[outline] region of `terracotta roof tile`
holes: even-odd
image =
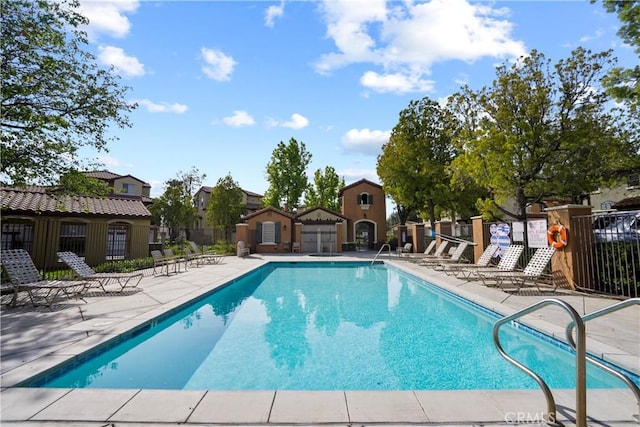
[[[3,211],[13,211],[47,213],[60,213],[94,215],[106,215],[136,217],[151,217],[150,211],[144,206],[141,198],[109,197],[101,198],[95,197],[60,195],[52,195],[47,193],[45,187],[30,186],[21,188],[11,187],[0,187],[0,205]]]
[[[120,177],[120,175],[111,172],[106,170],[101,170],[103,171],[93,171],[83,172],[84,175],[90,177],[103,180],[112,180]]]

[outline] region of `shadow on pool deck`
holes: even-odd
[[[0,319],[2,353],[0,362],[2,390],[0,420],[3,426],[81,425],[86,426],[119,425],[133,426],[197,424],[293,425],[404,424],[511,425],[519,420],[532,424],[540,423],[547,407],[541,390],[449,391],[338,391],[316,392],[281,391],[207,391],[56,389],[18,388],[12,386],[133,328],[269,261],[326,261],[331,257],[312,257],[304,255],[264,256],[255,255],[245,258],[227,257],[223,264],[191,268],[186,272],[169,276],[146,276],[140,284],[140,290],[118,295],[90,294],[86,304],[72,300],[47,308],[22,307],[3,310]],[[640,372],[640,309],[636,306],[588,323],[589,352],[636,372]],[[502,291],[477,284],[463,282],[386,254],[378,258],[502,314],[510,314],[548,296],[528,293],[512,296],[501,303],[505,295]],[[639,413],[632,394],[628,389],[597,389],[588,391],[588,412],[592,425],[635,425],[632,415]],[[568,315],[557,308],[551,307],[524,318],[527,324],[552,335],[563,337]],[[568,302],[582,315],[614,303],[611,299],[576,294],[556,296]],[[560,420],[566,425],[572,424],[575,412],[575,394],[573,390],[554,390]],[[334,257],[335,261],[369,260],[376,254],[357,252]]]

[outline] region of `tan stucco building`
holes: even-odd
[[[381,186],[364,179],[340,189],[339,195],[343,204],[340,213],[321,207],[315,207],[292,214],[279,209],[268,207],[245,216],[244,223],[236,225],[236,240],[244,242],[250,248],[252,253],[286,253],[293,252],[326,254],[359,249],[376,249],[386,240],[386,198]]]

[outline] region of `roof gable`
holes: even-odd
[[[293,215],[288,212],[285,211],[277,208],[271,207],[266,207],[244,217],[245,220],[248,219],[258,216],[266,212],[271,211],[287,217],[293,219]]]
[[[321,206],[319,206],[309,209],[308,209],[295,215],[294,219],[300,219],[305,217],[316,212],[324,212],[328,214],[339,218],[343,220],[346,220],[347,218],[341,214],[337,212],[333,211]]]
[[[339,192],[339,196],[340,196],[344,193],[343,192],[354,187],[364,184],[368,184],[369,185],[377,188],[382,189],[382,185],[373,182],[366,179],[362,179],[360,180],[355,182],[342,188]]]
[[[116,174],[107,170],[103,170],[99,171],[91,171],[83,172],[84,175],[93,178],[105,181],[112,181],[117,179],[126,178],[130,178],[137,181],[141,183],[146,187],[150,187],[150,184],[134,176],[129,174],[123,175]]]

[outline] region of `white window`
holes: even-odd
[[[262,225],[262,243],[271,244],[275,244],[275,223],[273,222],[264,222]]]
[[[127,183],[123,183],[122,186],[122,192],[125,194],[134,195],[135,193],[135,185],[133,184]]]

